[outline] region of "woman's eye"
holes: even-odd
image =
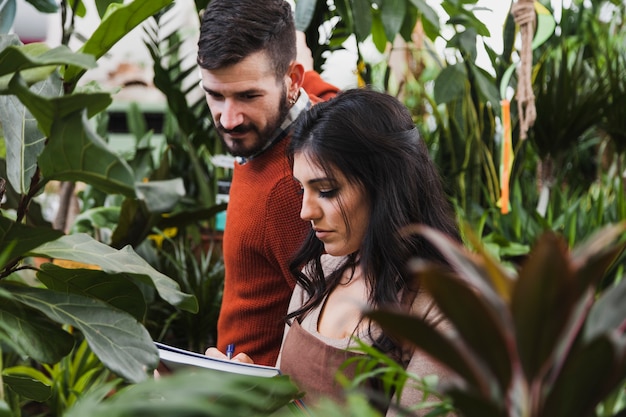
[[[337,195],[338,189],[329,189],[327,190],[320,190],[319,193],[320,197],[323,198],[332,198],[336,196]]]

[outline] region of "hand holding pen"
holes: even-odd
[[[221,352],[215,347],[210,347],[205,351],[205,355],[216,358],[230,360],[245,363],[254,364],[254,361],[245,353],[241,352],[235,355],[235,344],[228,344],[226,353]]]

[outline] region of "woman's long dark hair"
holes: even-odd
[[[327,276],[323,273],[320,259],[325,247],[311,231],[290,265],[291,271],[310,298],[301,308],[288,316],[288,320],[302,316],[316,306],[335,288],[346,269],[354,266],[354,261],[359,262],[370,291],[370,305],[375,306],[400,305],[400,294],[410,286],[406,268],[407,262],[414,257],[441,263],[446,263],[436,249],[420,236],[402,234],[402,228],[411,224],[424,224],[441,231],[460,242],[460,238],[454,214],[444,192],[441,180],[408,110],[401,102],[387,94],[366,89],[355,89],[344,91],[329,101],[315,105],[297,120],[289,150],[290,157],[301,153],[331,176],[334,169],[340,171],[349,182],[361,186],[371,204],[370,219],[358,257],[350,256],[339,269]],[[387,354],[400,347],[384,336],[375,343]],[[306,265],[305,273],[300,271]]]

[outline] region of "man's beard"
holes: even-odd
[[[253,124],[243,124],[227,131],[215,120],[215,127],[223,145],[231,155],[245,158],[250,157],[255,155],[263,149],[269,141],[273,139],[273,135],[280,126],[286,117],[290,109],[288,103],[286,94],[282,94],[279,104],[277,116],[273,119],[268,120],[268,123],[265,129],[259,130],[257,126]],[[244,146],[242,141],[237,140],[233,140],[230,146],[224,141],[224,134],[233,133],[239,133],[256,132],[256,138],[252,144],[248,144]]]

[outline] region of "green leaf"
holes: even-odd
[[[590,341],[601,335],[614,331],[616,329],[623,328],[626,324],[626,294],[626,279],[623,279],[613,287],[603,292],[599,299],[595,302],[590,311],[583,330],[583,336],[585,341]]]
[[[14,415],[10,407],[3,398],[0,401],[0,417],[14,417]]]
[[[175,178],[170,180],[143,182],[136,183],[135,186],[137,198],[143,201],[146,205],[147,210],[152,213],[165,213],[171,211],[186,193],[184,183],[182,178]]]
[[[314,14],[316,6],[317,0],[297,0],[295,7],[295,22],[296,30],[303,32],[307,30],[310,24]]]
[[[101,18],[106,15],[108,9],[111,4],[122,4],[124,0],[96,0],[96,5],[98,12],[98,14]]]
[[[46,13],[55,13],[58,9],[58,5],[56,0],[25,0],[29,3],[35,7],[38,11]]]
[[[67,235],[32,250],[32,254],[57,259],[64,259],[99,266],[103,271],[114,274],[119,273],[124,273],[154,287],[162,298],[171,304],[187,311],[194,312],[198,310],[197,302],[194,296],[181,292],[178,284],[173,280],[152,268],[147,262],[133,251],[129,246],[118,251],[97,241],[85,234]]]
[[[370,35],[372,26],[372,17],[370,0],[350,0],[354,22],[354,32],[358,41],[362,42]]]
[[[8,250],[8,253],[4,254],[9,261],[19,257],[23,257],[27,252],[45,243],[58,238],[64,233],[45,227],[32,227],[17,223],[7,218],[0,216],[0,247],[4,251]],[[0,265],[1,268],[6,265]]]
[[[372,18],[371,34],[372,40],[378,51],[382,53],[384,52],[388,44],[388,39],[385,33],[384,28],[382,22],[378,13],[375,13]]]
[[[434,92],[434,96],[437,103],[440,104],[448,103],[458,99],[462,99],[465,95],[466,91],[467,75],[463,64],[459,63],[444,68],[438,75],[435,81]]]
[[[9,388],[20,396],[26,398],[39,402],[43,402],[50,398],[52,391],[51,387],[35,379],[25,376],[18,375],[4,374],[2,378]]]
[[[146,381],[121,389],[106,401],[80,401],[63,415],[66,417],[117,417],[147,415],[154,417],[169,417],[173,416],[190,417],[218,417],[222,416],[241,417],[271,415],[273,411],[285,406],[293,399],[299,396],[297,389],[287,376],[279,376],[271,378],[255,377],[199,369],[193,372],[181,372]]]
[[[30,287],[18,287],[12,289],[13,297],[17,300],[43,313],[51,319],[61,324],[70,325],[81,331],[93,351],[107,368],[131,382],[137,382],[147,379],[146,370],[156,368],[158,361],[158,353],[147,330],[135,319],[126,313],[116,309],[101,301],[83,296]]]
[[[43,264],[36,277],[49,289],[66,293],[72,293],[98,299],[132,315],[139,321],[143,321],[147,308],[143,294],[131,278],[124,274],[109,274],[103,271],[87,269],[67,269],[50,263]]]
[[[48,98],[38,95],[31,91],[17,72],[9,84],[9,88],[12,93],[18,96],[20,100],[29,110],[37,120],[40,128],[46,136],[50,136],[52,127],[54,123],[65,117],[81,110],[86,109],[89,117],[107,108],[111,104],[112,99],[109,93],[79,93]]]
[[[418,9],[421,14],[422,18],[422,22],[429,39],[434,40],[440,33],[440,21],[439,17],[437,13],[433,8],[429,6],[425,0],[410,0],[411,3]]]
[[[46,43],[32,43],[30,44],[9,46],[0,51],[0,76],[7,76],[19,71],[23,71],[40,67],[44,67],[49,75],[56,67],[66,65],[72,65],[84,69],[96,68],[96,61],[92,56],[81,53],[74,52],[66,46],[62,45],[51,49]],[[0,83],[0,88],[3,84],[4,83]]]
[[[51,130],[48,144],[39,158],[39,163],[43,176],[48,180],[71,181],[82,181],[92,185],[105,192],[130,196],[134,196],[134,174],[124,159],[109,150],[106,143],[92,129],[84,114],[76,112],[67,117],[55,121]]]
[[[381,18],[387,40],[393,43],[400,29],[405,18],[407,5],[406,0],[387,0],[381,4]]]
[[[16,96],[11,95],[7,96],[0,96],[0,123],[3,127],[6,144],[7,168],[7,178],[15,191],[20,194],[28,194],[32,178],[37,174],[37,159],[45,147],[45,136],[38,127],[38,123],[31,113]],[[35,94],[49,96],[59,96],[62,92],[62,83],[59,77],[53,77],[29,87]]]
[[[74,338],[60,327],[42,314],[15,301],[13,297],[8,298],[0,293],[2,300],[0,304],[0,334],[5,341],[11,341],[11,345],[21,354],[26,355],[42,363],[55,363],[59,361],[70,352],[74,344]],[[0,288],[12,294],[17,284],[6,284],[2,281]]]
[[[173,2],[173,0],[137,0],[119,7],[114,8],[109,12],[86,42],[82,46],[79,51],[83,53],[92,55],[97,59],[103,56],[114,45],[134,28],[145,20]],[[65,82],[69,84],[75,84],[84,72],[83,68],[71,64],[66,70],[64,76]]]

